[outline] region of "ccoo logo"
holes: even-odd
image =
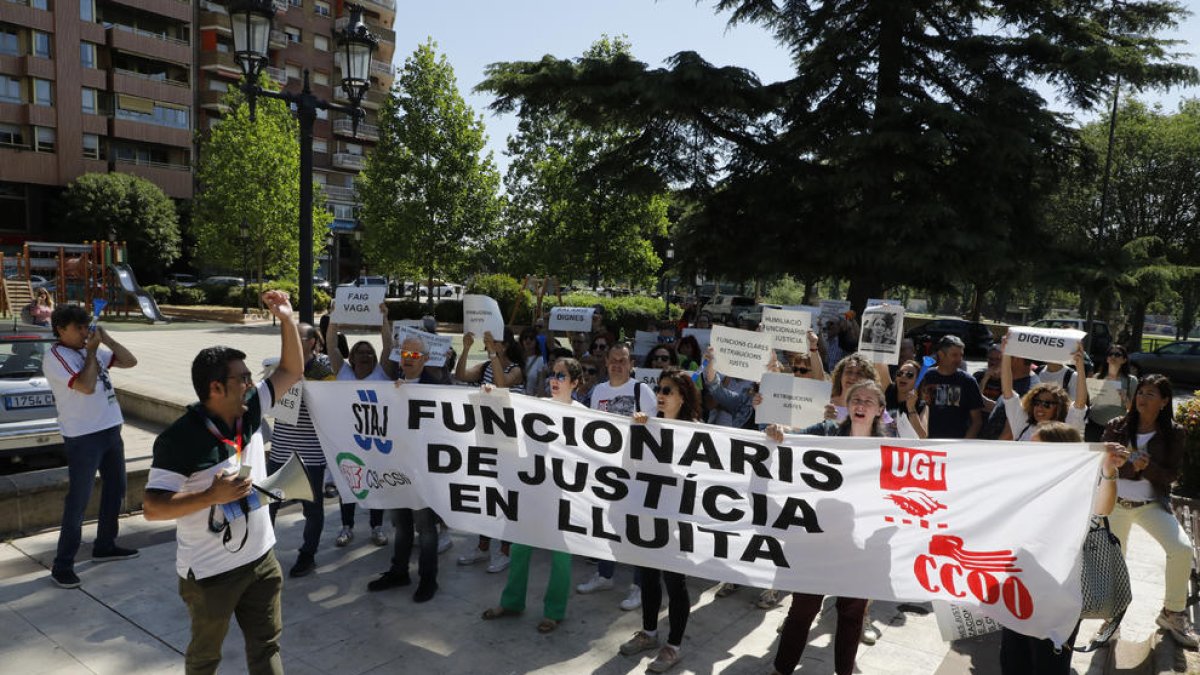
[[[382,454],[387,454],[391,452],[394,442],[386,439],[388,428],[388,406],[379,404],[375,391],[371,390],[357,390],[359,402],[352,404],[351,411],[354,418],[354,440],[358,447],[365,451],[369,451],[373,447]]]

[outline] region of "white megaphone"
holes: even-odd
[[[278,470],[254,487],[271,498],[278,501],[293,500],[316,501],[306,471],[297,454],[292,454],[288,461]]]

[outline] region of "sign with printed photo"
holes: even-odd
[[[904,310],[902,306],[893,304],[882,304],[868,307],[863,311],[858,352],[878,363],[896,363],[899,357],[900,343],[904,321]]]

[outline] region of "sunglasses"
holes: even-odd
[[[675,342],[676,338],[673,336],[659,336],[657,341],[660,343],[670,344]]]
[[[811,372],[810,367],[796,366],[792,368],[793,373],[803,374],[807,374]]]
[[[651,356],[650,359],[652,361],[668,361],[669,363],[670,357],[668,354],[657,354]]]
[[[1033,406],[1045,409],[1050,409],[1055,407],[1058,405],[1058,401],[1054,400],[1040,399],[1034,399],[1032,402]]]
[[[660,393],[666,396],[670,396],[678,390],[670,385],[655,386],[655,393]]]
[[[409,351],[405,350],[400,352],[402,359],[419,359],[423,357],[425,353],[417,351]]]
[[[608,345],[604,343],[598,343],[594,345],[593,346],[593,350],[597,351],[602,350],[606,350],[608,347]]]
[[[569,379],[569,375],[564,372],[553,372],[549,377],[554,380],[562,382]]]
[[[1110,358],[1116,357],[1117,358],[1126,358],[1126,354],[1122,352],[1116,351],[1111,351],[1107,353],[1107,357]]]
[[[599,369],[595,367],[586,367],[582,369],[585,373],[589,375],[594,375],[598,373]]]
[[[916,376],[916,373],[909,371],[898,371],[896,375],[897,377],[912,378]]]

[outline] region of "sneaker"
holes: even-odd
[[[438,554],[441,554],[452,548],[453,542],[449,534],[448,530],[441,530],[438,535],[438,541],[437,550]]]
[[[337,487],[335,483],[330,482],[325,484],[324,489],[324,497],[331,499],[338,497],[338,492]]]
[[[761,609],[768,610],[778,606],[782,600],[781,595],[778,591],[771,589],[763,590],[756,602],[756,606]]]
[[[587,581],[577,585],[576,589],[579,594],[590,594],[600,591],[611,590],[614,585],[612,579],[603,577],[596,573]]]
[[[867,646],[874,645],[881,637],[881,631],[868,620],[863,623],[863,629],[861,639],[862,644],[869,645]]]
[[[437,582],[433,581],[427,582],[423,579],[419,584],[413,596],[413,602],[418,603],[427,602],[433,598],[438,588]]]
[[[381,591],[411,585],[410,575],[406,572],[400,572],[390,569],[383,573],[376,579],[369,582],[367,586],[368,591]]]
[[[658,652],[656,657],[647,667],[650,672],[659,673],[665,672],[671,668],[682,659],[680,651],[676,648],[669,645],[664,645]]]
[[[68,589],[78,588],[81,584],[80,578],[71,570],[55,570],[51,575],[53,582],[61,588]]]
[[[383,526],[377,526],[372,528],[370,538],[372,543],[377,546],[386,546],[389,542],[388,536]]]
[[[458,565],[469,566],[490,559],[490,555],[489,551],[475,548],[469,552],[458,557],[457,561]]]
[[[296,578],[306,576],[314,572],[316,568],[314,555],[301,553],[298,557],[296,562],[289,572],[289,576]]]
[[[138,550],[125,548],[115,545],[109,549],[102,551],[94,550],[92,556],[93,561],[98,563],[105,562],[131,559],[139,557],[140,553]]]
[[[619,652],[623,655],[631,655],[655,648],[659,646],[657,636],[650,636],[645,631],[639,630],[633,636],[630,640],[620,645]]]
[[[715,593],[716,597],[720,598],[727,597],[736,592],[740,587],[736,584],[727,582],[723,582],[717,586]]]
[[[640,608],[642,603],[640,586],[633,584],[630,588],[627,595],[619,604],[620,609],[626,611],[630,611]]]
[[[1191,648],[1195,648],[1200,645],[1193,627],[1185,612],[1171,612],[1163,608],[1156,620],[1157,625],[1167,630],[1179,645]]]
[[[499,552],[495,552],[490,556],[490,560],[486,569],[488,573],[498,573],[507,569],[510,564],[510,557],[507,555]]]
[[[353,530],[349,527],[343,526],[339,532],[335,539],[335,545],[338,547],[343,547],[351,543],[354,537]]]

